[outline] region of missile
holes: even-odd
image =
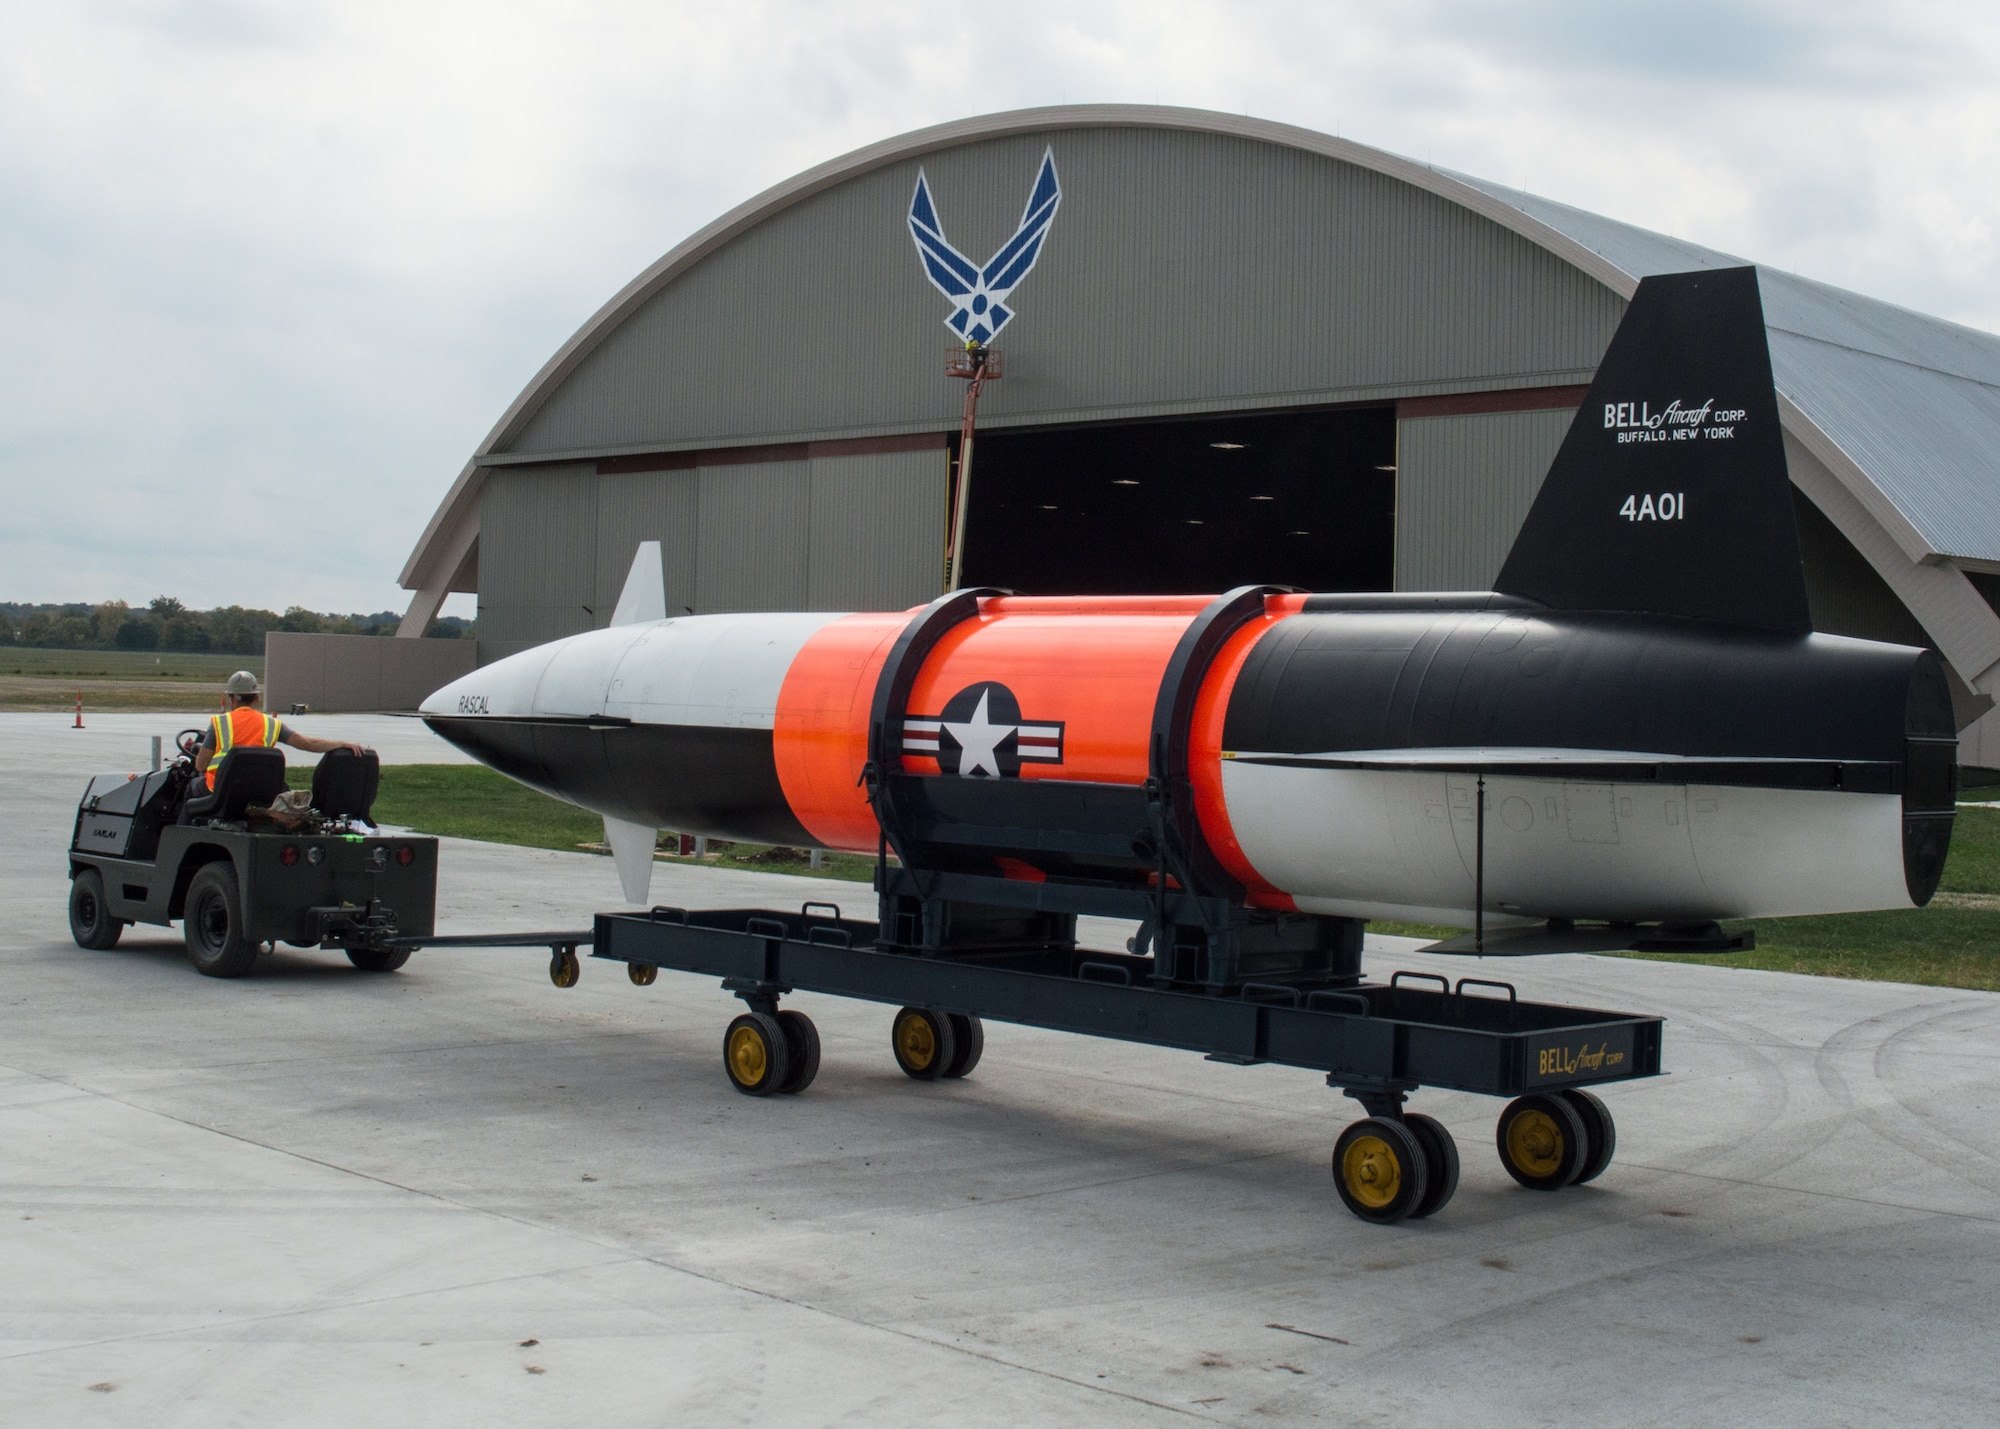
[[[503,774],[603,815],[629,899],[644,901],[655,830],[897,856],[910,867],[1133,888],[1192,887],[1258,910],[1480,926],[1667,924],[1922,906],[1937,888],[1956,804],[1956,729],[1946,672],[1932,651],[1813,632],[1754,268],[1649,277],[1640,286],[1491,592],[1316,594],[1256,586],[1213,596],[1064,597],[960,590],[916,611],[665,616],[659,546],[642,545],[611,625],[493,662],[429,696],[420,713],[439,734]]]

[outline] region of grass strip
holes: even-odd
[[[377,820],[427,834],[573,852],[601,849],[605,829],[600,816],[535,791],[481,765],[386,765],[373,812]],[[850,854],[827,853],[823,869],[811,869],[808,850],[711,840],[708,855],[698,861],[701,866],[782,872],[845,881],[871,881],[875,860]],[[293,787],[310,787],[312,769],[294,765],[287,773]],[[670,855],[659,861],[695,865],[696,858]]]
[[[1939,899],[1925,909],[1768,920],[1728,925],[1755,928],[1759,946],[1750,952],[1718,956],[1687,954],[1614,954],[1651,961],[1673,961],[2000,992],[2000,907],[1965,906],[2000,896],[2000,809],[1960,808]],[[602,843],[603,823],[596,815],[527,788],[485,767],[473,765],[395,765],[384,767],[375,813],[380,820],[425,833],[573,852]],[[823,870],[809,870],[806,851],[716,842],[702,865],[805,874],[841,881],[866,882],[872,877],[872,858],[830,852]],[[1443,938],[1462,929],[1376,921],[1369,930],[1399,936]],[[310,768],[293,767],[293,785],[310,784]],[[694,863],[677,855],[662,861]]]

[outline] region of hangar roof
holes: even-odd
[[[1830,470],[1913,563],[1947,556],[2000,572],[2000,484],[1991,480],[1991,453],[2000,447],[2000,338],[1772,269],[1760,268],[1773,363],[1787,430]],[[751,199],[690,237],[625,286],[554,355],[482,442],[433,517],[401,575],[404,588],[440,594],[466,560],[476,532],[483,459],[505,451],[550,396],[622,322],[691,267],[766,219],[829,188],[892,163],[989,138],[1059,129],[1156,129],[1227,135],[1303,150],[1401,180],[1511,229],[1624,297],[1648,274],[1741,263],[1742,259],[1314,131],[1233,115],[1148,106],[1092,105],[1025,110],[958,121],[887,140],[813,168]]]
[[[1979,561],[2000,561],[2000,483],[1992,479],[1994,453],[2000,450],[2000,337],[1760,265],[1759,274],[1777,388],[1863,471],[1911,530],[1897,533],[1912,559],[1937,554]],[[1635,280],[1656,273],[1745,264],[1746,260],[1464,175],[1452,178],[1501,200],[1588,248]]]

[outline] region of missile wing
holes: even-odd
[[[1254,913],[1567,929],[1578,920],[1695,928],[1721,919],[1911,907],[1927,902],[1941,874],[1955,800],[1956,738],[1945,672],[1932,652],[1812,632],[1754,268],[1650,277],[1642,282],[1492,592],[1320,595],[1253,587],[1213,597],[1041,597],[962,590],[914,612],[711,615],[634,620],[501,659],[432,694],[421,713],[440,735],[510,776],[633,828],[879,853],[944,874],[1194,894]],[[628,587],[631,610],[650,613],[658,549]],[[1513,938],[1513,952],[1568,945]]]

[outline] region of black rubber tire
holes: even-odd
[[[733,1088],[747,1095],[760,1097],[771,1095],[783,1089],[791,1073],[790,1056],[785,1031],[776,1015],[753,1011],[737,1016],[727,1027],[724,1042],[724,1068]]]
[[[69,924],[74,941],[81,947],[93,950],[107,950],[117,945],[125,924],[111,916],[106,903],[101,876],[96,869],[84,868],[74,875],[68,901]]]
[[[1432,1216],[1450,1202],[1458,1187],[1460,1176],[1460,1159],[1454,1140],[1448,1130],[1432,1117],[1417,1113],[1404,1113],[1403,1122],[1415,1135],[1425,1154],[1427,1183],[1425,1195],[1410,1215],[1413,1220]]]
[[[947,1078],[963,1078],[976,1068],[983,1054],[983,1025],[976,1015],[948,1013],[954,1036],[954,1051],[952,1060],[943,1075]]]
[[[1587,1151],[1573,1184],[1580,1185],[1596,1179],[1610,1163],[1616,1148],[1616,1125],[1607,1106],[1594,1094],[1578,1089],[1566,1089],[1560,1094],[1577,1113],[1584,1126]]]
[[[1428,1190],[1427,1156],[1417,1136],[1401,1121],[1370,1117],[1346,1127],[1337,1142],[1331,1163],[1336,1188],[1344,1204],[1357,1217],[1378,1224],[1393,1224],[1411,1216],[1423,1201]]]
[[[258,944],[242,937],[242,912],[238,880],[232,863],[224,858],[201,866],[191,881],[184,906],[183,933],[189,958],[199,972],[209,977],[238,978],[251,970],[258,952]]]
[[[384,973],[398,970],[408,962],[412,953],[412,949],[350,949],[345,954],[354,967],[363,971]]]
[[[785,1009],[775,1014],[786,1038],[791,1068],[785,1084],[778,1089],[783,1093],[795,1094],[803,1091],[813,1083],[819,1069],[821,1057],[821,1042],[816,1027],[808,1016],[795,1010]]]
[[[1553,1192],[1571,1184],[1583,1166],[1590,1147],[1585,1126],[1574,1106],[1562,1094],[1530,1093],[1511,1102],[1503,1111],[1496,1126],[1496,1140],[1502,1165],[1522,1187]]]
[[[906,1006],[898,1011],[892,1023],[892,1048],[898,1064],[907,1075],[918,1080],[936,1080],[946,1075],[956,1055],[956,1041],[950,1017],[933,1009]]]

